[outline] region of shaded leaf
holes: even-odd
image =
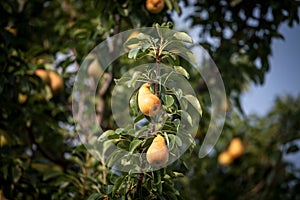
[[[105,185],[101,188],[104,194],[108,194],[112,193],[113,185]]]
[[[114,195],[120,188],[121,184],[122,184],[125,177],[124,176],[120,176],[122,177],[118,177],[115,181],[112,189],[112,194]]]
[[[59,171],[51,171],[47,173],[43,176],[43,181],[46,181],[52,178],[55,178],[63,174]]]
[[[99,200],[103,198],[104,197],[106,196],[100,193],[94,193],[90,195],[87,200]]]
[[[130,143],[129,152],[133,153],[138,146],[144,141],[142,140],[137,139],[135,140],[134,140]]]

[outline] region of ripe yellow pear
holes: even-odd
[[[240,138],[234,138],[230,143],[228,149],[228,153],[232,156],[230,157],[236,158],[242,155],[244,151],[244,148],[242,142]]]
[[[155,167],[161,166],[167,163],[169,156],[169,152],[163,137],[162,136],[158,134],[154,139],[152,142],[152,143],[148,149],[146,155],[147,161],[153,166],[157,166]]]
[[[154,116],[158,114],[161,108],[161,102],[159,98],[150,91],[150,84],[146,83],[140,87],[138,94],[138,104],[139,108],[144,115],[150,116]]]
[[[39,69],[35,70],[34,74],[40,78],[44,83],[48,84],[50,81],[49,75],[47,70],[43,69]]]
[[[5,30],[9,32],[15,36],[17,35],[17,29],[7,26],[6,28],[5,26]]]
[[[0,147],[3,147],[8,144],[8,138],[6,132],[2,130],[0,130]]]
[[[20,104],[24,104],[27,100],[27,95],[20,93],[18,93],[18,101]]]
[[[164,0],[146,0],[146,7],[149,12],[156,14],[160,13],[163,9],[165,5],[165,4]]]
[[[218,161],[221,165],[226,166],[230,165],[232,163],[233,159],[231,155],[226,151],[225,151],[221,153],[220,153],[218,157]]]
[[[55,93],[56,93],[62,90],[63,88],[63,80],[59,74],[57,72],[53,71],[49,71],[48,73],[50,81],[50,87],[52,92]]]

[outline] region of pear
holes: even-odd
[[[48,84],[50,81],[49,75],[47,70],[43,69],[38,69],[33,73],[40,78],[44,83]]]
[[[24,104],[27,100],[27,95],[20,93],[18,93],[18,101],[20,104]]]
[[[228,153],[234,158],[238,158],[239,157],[243,154],[244,150],[244,147],[242,142],[240,138],[236,137],[237,138],[233,138],[229,145],[228,149]]]
[[[164,0],[146,0],[146,9],[150,12],[154,14],[157,14],[161,12],[165,6],[165,4]]]
[[[5,130],[0,129],[0,146],[1,148],[7,145],[8,143],[9,145],[9,138],[7,132],[3,131]],[[1,198],[1,194],[0,196]]]
[[[161,102],[159,98],[150,91],[150,84],[148,83],[146,83],[140,87],[138,94],[138,104],[139,108],[144,115],[152,117],[158,114],[161,108]]]
[[[63,83],[64,85],[62,77],[56,72],[54,71],[49,71],[48,73],[50,80],[50,87],[52,92],[55,93],[56,93],[63,90]]]
[[[233,157],[226,151],[225,151],[221,153],[220,153],[218,157],[218,161],[221,165],[226,166],[230,165],[233,161]]]
[[[163,137],[162,136],[158,134],[154,139],[152,142],[152,143],[148,149],[146,155],[147,161],[153,166],[158,167],[163,165],[167,163],[169,156],[169,152],[166,144]]]

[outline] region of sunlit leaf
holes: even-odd
[[[188,113],[185,111],[181,110],[180,112],[182,119],[185,119],[189,124],[191,127],[193,125],[192,118],[189,113]]]
[[[202,115],[202,109],[200,104],[197,98],[198,97],[196,97],[192,95],[185,95],[184,98],[197,110],[201,117]]]
[[[128,58],[129,58],[132,59],[130,58],[136,59],[137,55],[141,49],[141,47],[139,46],[136,47],[130,50],[128,54]]]
[[[165,98],[165,103],[167,104],[164,104],[168,107],[170,106],[174,103],[174,99],[173,96],[169,95],[166,95]]]
[[[189,43],[193,43],[193,41],[191,37],[186,33],[182,32],[176,32],[173,36],[177,39],[181,41]]]
[[[188,80],[190,76],[188,72],[181,66],[174,66],[174,69],[179,73],[186,77]]]

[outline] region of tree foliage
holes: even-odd
[[[299,188],[299,170],[291,163],[284,159],[286,155],[298,152],[299,124],[299,98],[286,97],[278,99],[270,113],[262,118],[252,116],[244,118],[240,115],[241,108],[239,102],[240,95],[250,83],[263,84],[265,75],[269,68],[269,57],[272,53],[271,44],[274,39],[283,38],[278,29],[282,23],[287,23],[291,26],[299,22],[298,10],[299,2],[294,0],[280,1],[251,1],[243,0],[199,1],[189,1],[165,0],[165,8],[158,14],[151,13],[146,9],[144,0],[94,1],[66,0],[61,1],[23,0],[9,0],[0,2],[0,123],[1,145],[0,198],[17,199],[132,199],[140,198],[159,199],[233,199],[297,199]],[[72,91],[76,73],[85,56],[97,45],[108,37],[133,28],[150,27],[157,23],[171,25],[173,12],[181,13],[182,5],[195,7],[195,11],[188,14],[192,22],[191,27],[200,27],[200,44],[210,53],[222,76],[231,107],[228,111],[226,123],[221,137],[210,155],[200,160],[196,154],[206,132],[210,118],[210,99],[204,80],[196,79],[192,67],[179,58],[173,59],[169,51],[161,52],[161,61],[170,64],[178,72],[185,76],[195,88],[201,106],[189,96],[184,97],[188,106],[202,114],[200,125],[195,141],[195,149],[185,154],[170,166],[151,172],[136,174],[117,172],[108,167],[104,161],[99,162],[89,153],[81,142],[76,132],[72,115]],[[133,50],[113,64],[105,74],[109,83],[107,88],[103,88],[97,97],[100,103],[104,104],[100,113],[100,125],[104,127],[111,140],[118,141],[118,146],[132,152],[146,150],[154,136],[150,136],[145,140],[134,139],[125,134],[129,130],[124,127],[117,128],[111,116],[110,95],[115,82],[113,80],[129,69],[136,58],[158,59],[146,42]],[[241,138],[245,146],[245,153],[228,166],[219,165],[217,159],[219,154],[226,149],[232,138],[237,136]],[[185,118],[188,125],[190,117],[182,112],[176,103],[176,95],[162,87],[158,94],[162,99],[163,105],[169,109],[169,113]],[[53,90],[50,80],[46,81],[36,74],[36,69],[44,69],[57,72],[63,80],[62,90],[58,91]],[[187,138],[178,138],[170,133],[176,125],[176,121],[169,120],[170,128],[165,129],[171,144],[180,146],[180,141]],[[130,108],[137,121],[142,119],[138,114],[137,106],[133,103]],[[190,42],[188,35],[182,33],[173,37],[184,42]],[[141,73],[134,79],[130,79],[131,83],[145,80]],[[133,44],[141,39],[137,38],[127,42]],[[188,52],[188,48],[181,51]]]

